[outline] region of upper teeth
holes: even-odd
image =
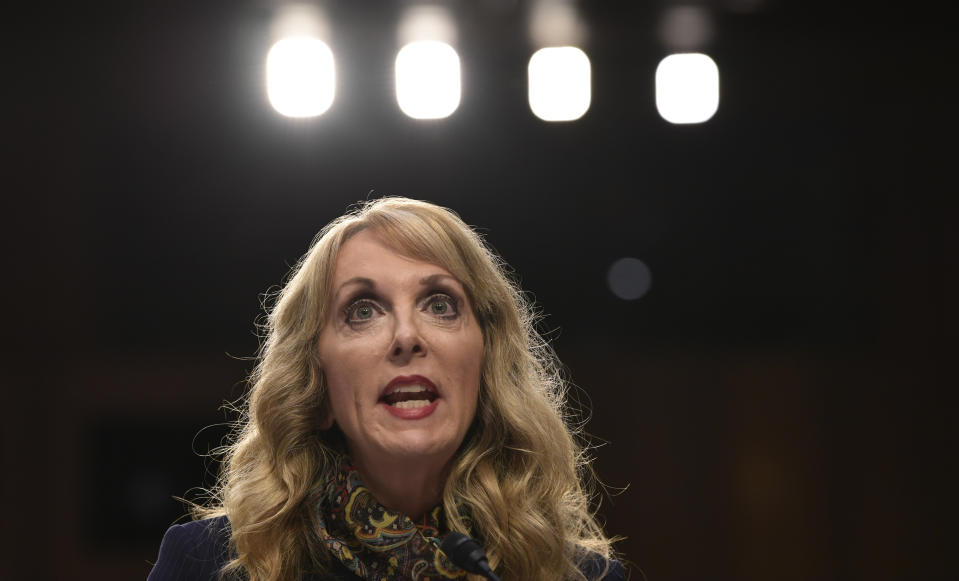
[[[392,390],[391,393],[408,393],[424,391],[430,391],[426,387],[419,385],[405,385],[403,386],[399,386]]]

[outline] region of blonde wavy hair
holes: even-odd
[[[477,414],[452,464],[442,497],[449,527],[478,537],[498,575],[505,580],[583,579],[578,564],[592,552],[610,559],[612,546],[595,517],[591,503],[594,479],[577,424],[567,409],[567,386],[554,353],[535,329],[535,312],[496,254],[452,210],[408,198],[388,197],[364,203],[324,227],[276,297],[265,323],[265,335],[247,395],[237,406],[240,415],[229,444],[219,451],[223,457],[219,481],[206,507],[194,506],[195,518],[227,516],[231,526],[230,548],[233,556],[220,574],[257,581],[294,581],[307,571],[324,571],[331,557],[316,535],[314,511],[317,494],[336,469],[339,456],[345,452],[343,436],[338,429],[319,430],[330,404],[317,349],[318,334],[327,319],[334,267],[342,245],[359,231],[367,228],[411,258],[434,263],[450,271],[465,287],[483,332],[485,354]]]

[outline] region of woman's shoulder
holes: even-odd
[[[230,535],[230,523],[224,516],[170,526],[162,538],[157,561],[149,576],[147,581],[205,581],[215,579],[221,567],[229,559],[228,546]]]

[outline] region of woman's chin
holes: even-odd
[[[446,438],[439,435],[436,430],[423,429],[406,429],[393,434],[389,440],[381,442],[381,448],[376,458],[370,458],[379,465],[389,465],[399,461],[408,466],[427,464],[444,465],[453,455],[460,445],[451,438]]]
[[[450,405],[448,400],[440,398],[423,405],[391,406],[381,402],[367,414],[358,417],[351,430],[344,430],[351,455],[358,465],[374,472],[379,467],[395,470],[417,469],[432,472],[443,468],[457,452],[471,421],[454,413],[456,407]]]

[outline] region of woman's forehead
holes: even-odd
[[[365,284],[381,282],[379,284],[418,282],[430,282],[445,278],[462,284],[456,276],[444,267],[438,264],[412,257],[401,248],[391,243],[378,233],[368,230],[363,230],[352,236],[343,243],[337,257],[332,278],[334,295],[343,284],[354,282]]]

